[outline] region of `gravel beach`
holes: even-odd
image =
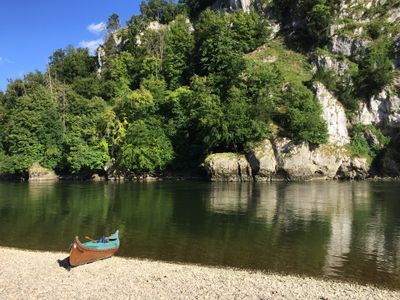
[[[0,248],[0,299],[62,299],[66,298],[101,299],[253,299],[400,299],[400,292],[378,289],[374,287],[291,276],[285,276],[247,271],[160,262],[116,257],[75,268],[68,271],[57,262],[68,257],[67,253],[41,252],[29,251],[6,248]]]

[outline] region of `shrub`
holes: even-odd
[[[327,126],[321,115],[321,108],[317,102],[311,91],[302,85],[290,85],[287,89],[283,96],[284,105],[285,107],[283,113],[277,121],[279,122],[284,130],[284,134],[291,138],[296,143],[307,142],[311,144],[323,144],[327,142],[328,136]]]
[[[349,134],[351,138],[351,141],[348,148],[351,156],[358,157],[366,157],[372,160],[384,146],[388,144],[390,140],[390,138],[384,135],[379,129],[372,125],[364,125],[358,124],[351,127],[349,131]],[[375,138],[378,143],[373,143],[368,139],[368,135]]]
[[[391,82],[394,77],[394,67],[393,63],[394,51],[394,46],[393,41],[385,38],[376,41],[373,47],[370,48],[366,56],[362,60],[360,64],[361,69],[359,78],[358,79],[360,83],[359,93],[364,96],[368,97],[380,91],[385,86]]]

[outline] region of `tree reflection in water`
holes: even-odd
[[[43,250],[66,250],[74,235],[98,235],[112,232],[116,227],[120,229],[122,242],[119,255],[214,265],[220,265],[352,280],[364,283],[372,283],[392,287],[399,287],[400,215],[399,186],[394,183],[348,182],[270,183],[206,183],[194,182],[142,183],[74,183],[70,182],[20,183],[4,183],[0,184],[0,245]]]

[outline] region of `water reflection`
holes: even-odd
[[[400,209],[391,210],[392,206],[399,207],[399,201],[395,195],[400,190],[397,184],[360,182],[352,183],[341,183],[335,182],[320,183],[287,183],[255,185],[249,184],[241,187],[240,194],[238,190],[232,191],[232,184],[217,184],[213,187],[210,198],[219,200],[211,200],[209,209],[216,213],[230,215],[234,212],[247,213],[258,222],[271,226],[273,232],[278,231],[284,241],[290,235],[291,231],[308,226],[329,227],[326,238],[322,237],[320,251],[325,252],[323,262],[318,263],[323,267],[319,270],[324,276],[333,277],[345,277],[355,280],[359,277],[369,277],[370,280],[382,283],[392,276],[398,282],[399,276],[400,227]],[[275,248],[274,244],[269,242],[268,247]],[[281,244],[277,248],[288,250]],[[311,257],[306,259],[315,261],[316,257]]]
[[[122,245],[118,255],[216,265],[222,265],[354,280],[364,283],[373,283],[398,288],[400,281],[400,185],[392,183],[349,182],[273,183],[246,183],[242,184],[206,183],[70,183],[0,183],[0,245],[47,250],[66,250],[71,239],[77,234],[96,236],[120,228]]]

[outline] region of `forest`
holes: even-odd
[[[260,62],[254,55],[262,46],[275,45],[283,51],[293,50],[299,53],[322,51],[327,42],[327,31],[333,20],[337,9],[335,0],[269,1],[255,1],[250,12],[209,9],[213,1],[194,1],[150,0],[141,2],[141,14],[133,16],[125,25],[121,25],[118,15],[114,14],[108,18],[105,41],[94,56],[87,49],[70,46],[57,50],[51,55],[45,72],[32,72],[19,79],[11,80],[4,92],[0,92],[0,174],[24,177],[35,162],[59,174],[89,177],[93,174],[117,173],[132,177],[144,174],[160,175],[164,172],[198,168],[208,154],[219,152],[245,153],[254,143],[276,136],[288,137],[296,143],[323,144],[327,142],[327,126],[321,116],[321,109],[309,87],[312,81],[317,79],[330,85],[350,113],[364,97],[378,90],[392,79],[394,72],[391,62],[394,46],[376,27],[371,26],[369,33],[382,42],[366,55],[351,79],[358,84],[344,86],[330,74],[318,69],[312,76],[309,62],[303,61],[301,67],[309,75],[293,74],[289,77],[284,66]],[[284,23],[290,2],[302,2],[298,13],[309,25],[291,35],[283,31],[272,41],[272,27],[266,14],[272,14]]]

